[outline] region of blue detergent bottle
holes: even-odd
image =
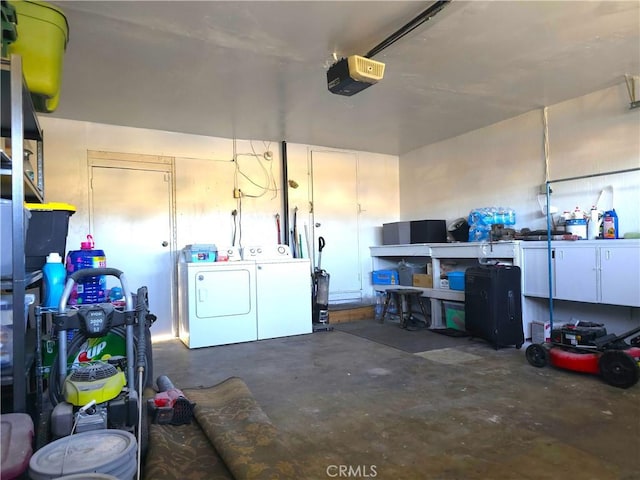
[[[89,268],[106,268],[106,257],[104,251],[99,249],[95,249],[95,244],[91,235],[87,235],[87,242],[81,242],[81,250],[71,251],[67,254],[66,269],[69,275],[78,270]],[[93,277],[86,277],[76,283],[71,293],[68,304],[72,305],[102,303],[106,301],[106,276],[102,276]]]
[[[43,307],[48,308],[57,308],[63,293],[66,279],[66,271],[65,267],[62,263],[62,258],[58,252],[52,252],[47,256],[45,265],[43,267],[43,277],[44,296]]]

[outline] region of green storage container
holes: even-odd
[[[466,331],[465,324],[465,307],[464,303],[453,302],[443,301],[443,305],[446,323],[446,327],[462,331]]]
[[[9,45],[8,53],[21,55],[23,62],[23,70],[26,83],[29,90],[34,98],[34,103],[37,110],[47,113],[53,112],[58,107],[62,80],[63,58],[69,38],[69,30],[66,18],[61,9],[42,1],[23,1],[9,1],[15,9],[17,20],[17,40]]]

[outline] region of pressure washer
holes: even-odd
[[[106,429],[121,429],[137,435],[138,450],[142,449],[145,425],[141,401],[143,387],[147,385],[152,374],[152,356],[149,329],[156,318],[149,310],[147,287],[140,287],[135,295],[131,294],[124,273],[114,268],[89,268],[76,271],[68,277],[57,311],[53,316],[53,326],[57,334],[58,352],[51,369],[49,389],[49,397],[54,407],[51,416],[51,433],[54,438],[60,438],[76,433]],[[100,275],[115,276],[119,280],[124,298],[124,307],[108,303],[67,306],[73,288],[81,279]],[[98,349],[108,333],[124,335],[126,344],[124,355],[100,355]],[[93,340],[98,341],[91,359],[78,353]],[[68,345],[68,336],[71,331],[74,336]],[[138,372],[138,383],[137,388],[134,371]],[[70,357],[79,360],[70,364]],[[138,452],[138,463],[141,456]]]

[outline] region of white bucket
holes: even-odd
[[[567,233],[578,236],[583,239],[587,239],[587,221],[584,219],[570,219],[566,221],[566,227]]]
[[[122,430],[110,429],[83,432],[59,439],[43,447],[32,456],[29,463],[29,477],[33,480],[56,480],[73,478],[102,479],[134,480],[137,472],[137,445],[135,437],[130,433]],[[107,477],[93,477],[88,475],[104,474]]]

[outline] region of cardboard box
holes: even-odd
[[[551,340],[551,327],[549,321],[531,321],[531,343],[543,343]]]
[[[413,286],[424,288],[433,288],[433,279],[432,275],[426,274],[413,274]]]

